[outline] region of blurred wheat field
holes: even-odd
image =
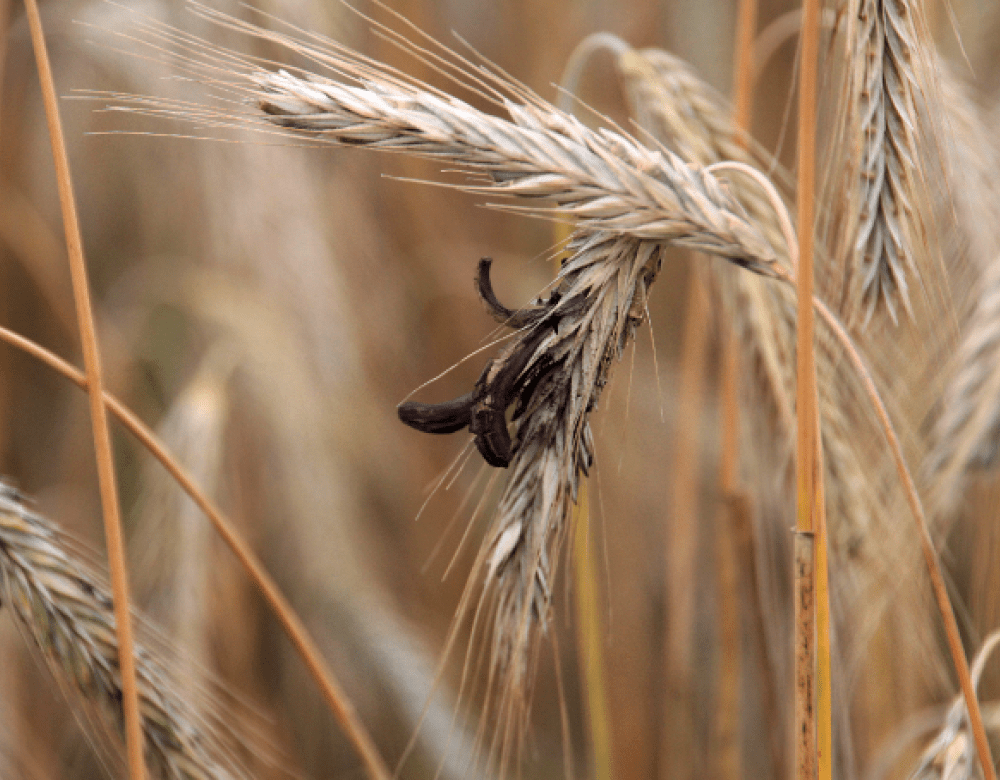
[[[552,577],[518,611],[541,641],[529,648],[527,732],[510,761],[497,760],[521,705],[496,692],[513,664],[493,659],[497,645],[516,657],[520,637],[492,640],[493,614],[462,622],[448,641],[471,571],[475,608],[484,582],[498,581],[516,551],[520,520],[492,526],[508,474],[485,464],[467,432],[428,437],[403,425],[396,406],[405,399],[434,403],[462,396],[504,346],[477,351],[506,333],[483,304],[476,286],[477,261],[491,256],[495,298],[554,318],[560,299],[599,289],[585,238],[554,284],[565,226],[481,206],[495,197],[410,181],[460,181],[441,174],[459,163],[310,144],[271,107],[271,135],[196,122],[180,104],[204,100],[205,86],[177,68],[170,46],[137,42],[136,18],[164,24],[292,72],[316,65],[273,39],[242,35],[176,3],[45,2],[41,9],[60,94],[154,95],[187,122],[99,111],[111,100],[61,101],[104,362],[105,386],[159,434],[176,458],[249,539],[344,686],[385,761],[400,777],[785,777],[792,774],[792,527],[795,523],[795,290],[767,276],[769,267],[792,268],[772,204],[741,177],[718,172],[722,185],[691,198],[735,202],[733,221],[751,225],[769,259],[641,235],[642,261],[608,250],[625,271],[606,284],[636,296],[618,302],[598,385],[614,372],[595,408],[593,465],[585,480],[576,459],[567,482],[586,484],[590,535],[578,546],[562,525]],[[981,0],[917,3],[838,0],[824,9],[818,140],[816,292],[848,329],[884,399],[925,505],[990,735],[995,740],[1000,679],[986,642],[1000,625],[1000,190],[995,183],[999,8]],[[579,117],[583,125],[628,132],[654,156],[661,143],[691,177],[724,159],[755,165],[794,203],[796,5],[761,1],[750,143],[732,129],[731,92],[736,4],[626,2],[390,3],[432,37],[462,51],[453,30],[504,73]],[[362,764],[256,588],[176,481],[120,425],[111,426],[146,681],[165,681],[151,708],[196,724],[180,733],[216,768],[169,770],[149,762],[151,776],[364,777]],[[832,330],[818,326],[816,351],[831,558],[834,774],[845,779],[981,777],[959,690],[906,501],[869,400]],[[112,724],[59,672],[61,625],[96,622],[81,604],[111,602],[94,573],[104,560],[101,511],[85,393],[7,344],[0,348],[0,471],[28,500],[0,488],[0,777],[47,778],[125,776],[115,702]],[[0,324],[82,366],[53,166],[24,8],[0,0]],[[234,2],[210,6],[262,26],[312,31],[445,92],[456,87],[340,3],[272,2],[257,6],[267,17]],[[584,553],[599,586],[587,607],[599,622],[611,768],[596,753],[593,681],[574,576]],[[726,339],[738,346],[739,488],[721,487],[718,462],[725,457],[722,359]],[[83,655],[115,697],[117,667],[101,653]],[[276,82],[256,83],[257,105],[286,108]],[[385,9],[359,9],[426,45]],[[502,115],[482,94],[460,93],[470,110]],[[58,594],[72,593],[76,611],[59,611]]]

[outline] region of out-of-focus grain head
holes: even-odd
[[[0,487],[0,585],[3,607],[8,610],[79,714],[89,736],[106,751],[105,758],[117,766],[123,758],[121,693],[112,604],[106,585],[76,557],[53,525],[28,508],[22,496],[5,484]],[[234,736],[219,702],[207,698],[204,691],[187,691],[177,677],[178,668],[165,660],[156,644],[136,645],[136,660],[146,764],[154,777],[234,778],[247,777],[233,750]]]

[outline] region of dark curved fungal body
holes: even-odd
[[[488,363],[472,391],[453,400],[437,404],[408,401],[397,406],[400,420],[411,427],[424,432],[438,434],[452,433],[467,427],[474,436],[476,445],[486,462],[495,467],[508,467],[515,450],[507,424],[507,410],[514,404],[513,419],[517,419],[527,407],[535,390],[543,378],[561,363],[539,352],[548,336],[557,330],[562,317],[571,315],[584,305],[583,299],[573,301],[563,300],[558,291],[553,292],[547,300],[532,307],[515,311],[506,308],[496,297],[490,279],[491,258],[483,258],[479,264],[476,280],[476,289],[490,313],[499,322],[515,329],[526,330],[524,334]]]

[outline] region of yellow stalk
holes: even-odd
[[[128,773],[131,780],[144,780],[145,771],[140,713],[137,689],[128,581],[112,448],[103,394],[101,362],[77,212],[51,68],[36,0],[27,0],[25,5],[39,76],[55,167],[73,290],[88,387],[90,410],[110,575],[112,586],[116,639],[118,643],[123,715]]]
[[[593,777],[597,780],[609,780],[613,777],[609,720],[603,669],[603,651],[604,633],[600,613],[600,595],[590,536],[588,489],[585,481],[580,487],[579,500],[574,510],[574,563],[577,618],[577,639],[584,675],[588,721],[590,727]]]
[[[797,287],[797,517],[795,543],[795,738],[796,776],[798,780],[813,780],[818,777],[829,778],[830,747],[818,744],[818,733],[828,735],[829,711],[819,715],[816,694],[817,663],[821,680],[829,684],[829,635],[822,644],[825,657],[817,662],[816,602],[829,597],[825,586],[816,592],[816,562],[825,561],[822,476],[814,348],[813,293],[813,239],[815,176],[816,102],[820,9],[818,0],[804,0],[801,48],[798,135],[798,179],[797,183],[799,240]],[[817,728],[817,718],[824,723]],[[828,702],[828,693],[822,700]]]

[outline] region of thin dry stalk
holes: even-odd
[[[109,564],[114,595],[115,627],[121,666],[124,717],[129,773],[132,780],[142,780],[144,772],[139,704],[133,648],[128,581],[111,443],[103,397],[101,363],[78,220],[53,79],[36,0],[28,0],[25,4],[42,90],[55,166],[75,301],[88,385],[88,390]]]
[[[106,406],[164,467],[207,517],[261,592],[316,683],[324,699],[364,762],[367,773],[375,780],[388,780],[391,776],[372,739],[358,717],[354,706],[329,668],[304,625],[252,549],[233,524],[200,489],[185,470],[169,453],[153,432],[118,399],[105,392],[103,399]],[[49,366],[86,391],[88,385],[83,373],[39,345],[0,326],[0,338]]]
[[[752,124],[753,94],[753,66],[755,51],[754,42],[757,25],[758,5],[757,0],[740,0],[738,6],[733,78],[734,122],[738,130],[746,137],[751,136]]]
[[[826,577],[826,511],[821,447],[822,435],[818,405],[813,308],[817,89],[819,58],[820,4],[817,0],[804,0],[801,38],[797,178],[798,262],[796,272],[798,302],[796,359],[797,373],[796,417],[797,421],[796,469],[797,475],[797,518],[795,547],[796,594],[809,593],[808,600],[796,598],[795,644],[796,648],[795,731],[796,766],[798,780],[831,780],[832,770],[830,689],[831,673],[828,579],[817,583],[818,576]],[[809,552],[815,557],[805,571],[799,561],[800,539],[810,539]],[[819,615],[826,618],[822,625],[817,622]]]
[[[804,6],[799,104],[798,163],[797,195],[798,259],[796,271],[797,309],[797,344],[796,355],[797,377],[797,532],[814,534],[816,511],[823,511],[816,506],[817,482],[822,479],[818,469],[816,386],[813,304],[814,277],[813,266],[815,203],[816,96],[819,40],[819,3],[808,0]]]
[[[65,694],[81,704],[82,721],[95,741],[108,749],[121,744],[123,725],[122,684],[113,600],[98,577],[75,557],[57,530],[45,519],[28,509],[22,497],[11,487],[0,482],[0,604],[9,607],[20,629],[45,661]],[[232,754],[233,745],[227,744],[225,719],[208,701],[195,708],[191,697],[178,694],[186,688],[159,660],[152,647],[135,646],[138,696],[142,712],[140,747],[144,748],[146,765],[154,777],[227,780],[246,776]]]
[[[586,684],[587,713],[591,728],[593,758],[592,775],[596,780],[612,780],[613,759],[603,660],[603,648],[605,635],[600,617],[600,594],[591,543],[588,486],[585,482],[580,489],[580,496],[574,514],[574,539],[573,562],[574,568],[584,570],[574,578],[577,602],[578,640]]]

